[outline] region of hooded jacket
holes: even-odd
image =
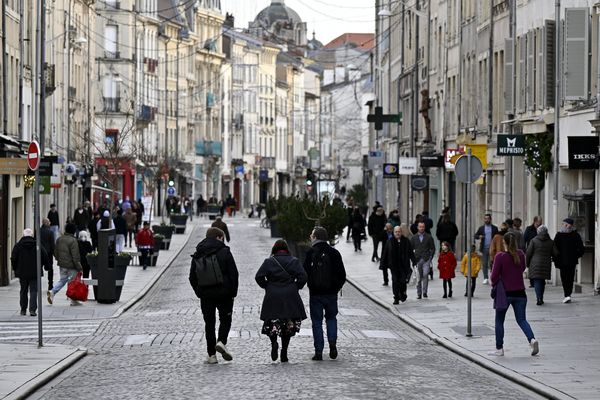
[[[239,275],[235,261],[230,251],[229,247],[219,240],[214,238],[206,238],[197,245],[195,254],[191,257],[198,258],[215,254],[223,275],[223,284],[218,286],[208,287],[199,287],[195,270],[195,262],[191,263],[189,279],[191,285],[198,298],[214,299],[218,300],[220,299],[233,298],[237,296]]]
[[[36,245],[36,239],[28,236],[23,236],[14,247],[11,254],[11,264],[16,276],[21,279],[29,280],[33,280],[37,278],[37,273],[36,268],[37,264]],[[41,246],[42,265],[46,266],[50,265],[49,258],[43,246]]]
[[[529,269],[529,279],[551,279],[551,268],[552,256],[556,254],[554,248],[554,243],[547,232],[536,235],[531,241],[530,241],[526,251],[526,264]]]

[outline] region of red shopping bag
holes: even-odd
[[[82,280],[82,273],[78,272],[74,280],[69,283],[68,285],[66,294],[68,298],[78,301],[87,301],[88,297],[88,287]]]

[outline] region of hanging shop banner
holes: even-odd
[[[444,156],[440,154],[422,154],[420,158],[420,166],[423,168],[438,168],[436,167],[443,168],[444,166]]]
[[[487,158],[487,151],[488,147],[487,144],[469,144],[471,145],[466,145],[466,148],[465,153],[467,153],[470,148],[472,152],[472,155],[476,156],[481,161],[483,168],[484,171],[487,170],[488,163]]]
[[[50,182],[52,188],[60,188],[61,186],[62,165],[60,164],[52,164],[52,174]]]
[[[499,134],[497,137],[497,156],[524,156],[525,152],[525,135],[512,135]]]
[[[417,173],[418,165],[418,159],[415,157],[399,157],[398,171],[399,175],[411,175]]]
[[[411,187],[413,191],[423,191],[428,189],[429,185],[429,177],[426,175],[414,175],[412,176],[411,177]]]
[[[598,149],[600,142],[600,138],[596,136],[568,136],[568,169],[598,169]]]
[[[383,178],[387,178],[392,179],[398,178],[398,164],[390,163],[384,163],[383,166]]]
[[[464,147],[460,146],[462,147],[450,149],[445,149],[444,156],[444,165],[446,170],[449,171],[453,171],[455,168],[455,163],[459,156],[465,153]]]

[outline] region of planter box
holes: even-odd
[[[177,234],[181,234],[185,233],[186,226],[188,218],[188,214],[180,214],[176,215],[172,214],[170,216],[170,223],[175,226],[175,233]]]
[[[297,243],[299,242],[288,241],[288,244],[291,254],[298,259],[301,265],[303,265],[306,258],[306,256],[311,247],[312,246],[308,243],[303,242]]]
[[[279,231],[277,221],[276,219],[271,219],[269,223],[270,223],[270,228],[271,238],[280,238],[282,237]]]
[[[115,256],[115,279],[118,281],[124,281],[126,274],[127,268],[131,261],[131,257],[123,257]],[[93,285],[93,291],[95,299],[99,303],[107,304],[111,304],[119,300],[122,292],[123,284],[117,284],[115,292],[115,299],[98,299],[98,290],[97,285]],[[91,256],[87,255],[88,264],[90,265],[91,275],[92,279],[98,279],[97,258],[96,256]]]
[[[162,240],[162,241],[160,249],[165,250],[169,250],[170,244],[171,239],[173,234],[175,231],[175,227],[170,225],[153,225],[152,229],[154,233],[163,235],[166,238]]]

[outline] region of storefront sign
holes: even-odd
[[[368,165],[369,169],[373,170],[377,166],[381,166],[384,162],[384,153],[381,151],[369,151],[368,161]]]
[[[421,157],[420,164],[422,168],[443,168],[444,166],[444,158],[445,157],[440,154],[422,154]]]
[[[61,183],[62,165],[60,164],[52,164],[52,174],[50,183],[52,188],[59,188],[61,187]]]
[[[0,173],[7,175],[23,175],[27,174],[28,168],[28,163],[27,159],[15,158],[0,158]]]
[[[510,135],[499,134],[497,137],[497,156],[524,156],[525,152],[525,139],[524,135]]]
[[[411,178],[411,186],[413,191],[423,191],[428,189],[428,176],[424,175],[413,175]]]
[[[393,179],[398,177],[398,164],[390,163],[387,163],[383,164],[383,178],[388,178]]]
[[[418,165],[418,159],[415,157],[399,157],[398,171],[399,175],[411,175],[417,173]]]
[[[484,171],[487,170],[487,164],[488,166],[487,157],[487,151],[488,147],[487,144],[470,144],[472,145],[467,145],[466,148],[465,153],[468,152],[468,149],[471,149],[473,157],[474,156],[475,156],[481,161],[483,168]]]
[[[465,153],[464,148],[464,147],[460,146],[462,147],[451,149],[446,149],[444,153],[444,159],[445,169],[448,171],[453,171],[455,167],[455,163],[458,157],[454,157],[461,155]]]
[[[568,161],[569,169],[598,169],[598,147],[600,143],[598,136],[568,136]]]

